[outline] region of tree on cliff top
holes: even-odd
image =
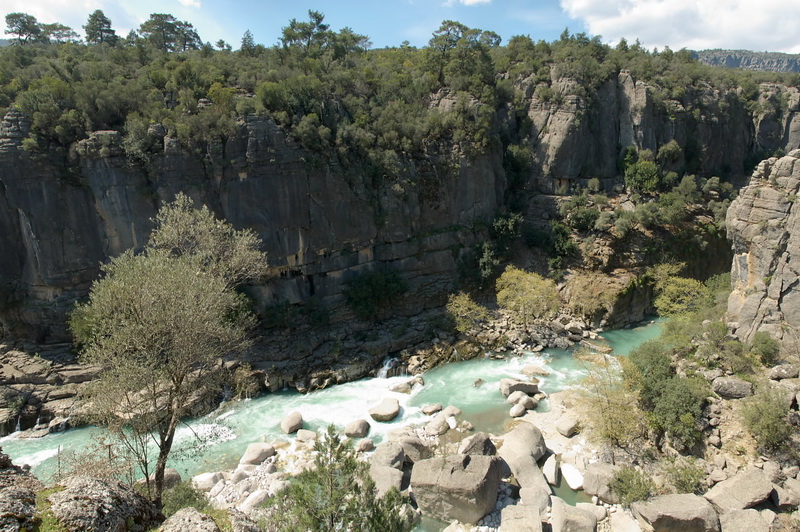
[[[245,297],[234,290],[236,284],[256,278],[263,272],[266,262],[263,254],[257,251],[258,239],[248,231],[235,231],[228,224],[215,219],[208,209],[193,209],[191,200],[180,194],[175,202],[167,205],[159,212],[151,241],[142,254],[124,253],[103,267],[103,277],[93,283],[88,302],[77,306],[70,319],[70,326],[81,347],[82,362],[101,366],[105,369],[93,386],[89,412],[92,420],[107,427],[135,457],[145,478],[154,472],[154,485],[147,481],[149,493],[156,502],[160,502],[167,459],[172,449],[178,424],[197,405],[218,393],[221,357],[243,351],[249,344],[247,332],[254,321]],[[147,449],[152,441],[159,452],[154,465]]]

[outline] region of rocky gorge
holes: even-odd
[[[3,119],[0,134],[2,256],[0,260],[0,324],[11,345],[59,364],[71,364],[65,318],[75,302],[84,297],[102,261],[145,242],[158,207],[182,190],[236,226],[253,228],[263,240],[272,272],[267,283],[248,288],[267,329],[246,359],[269,391],[289,385],[305,390],[361,377],[375,370],[385,355],[408,349],[427,352],[436,333],[435,322],[462,264],[488,236],[485,228],[510,199],[526,203],[525,222],[535,226],[557,217],[557,198],[548,193],[598,177],[608,191],[619,185],[619,151],[626,146],[655,150],[673,140],[683,147],[700,147],[704,157],[691,162],[691,148],[672,163],[675,167],[698,163],[698,172],[725,171],[734,177],[750,156],[800,144],[793,117],[798,108],[797,89],[775,85],[762,87],[762,109],[753,115],[729,92],[710,90],[694,95],[702,105],[693,110],[677,101],[663,101],[655,88],[623,71],[584,96],[572,79],[553,77],[552,84],[565,98],[551,102],[538,93],[533,79],[519,79],[514,84],[524,97],[523,113],[508,109],[496,115],[492,128],[498,136],[525,136],[531,162],[522,176],[510,184],[501,144],[475,157],[460,153],[458,146],[441,146],[424,160],[410,163],[413,181],[427,180],[433,167],[439,176],[423,190],[386,180],[374,190],[357,166],[346,168],[306,150],[271,119],[253,115],[240,118],[234,135],[205,152],[183,145],[158,123],[146,131],[154,151],[147,166],[127,155],[119,132],[98,130],[72,148],[66,169],[61,162],[30,156],[21,145],[30,128],[29,118],[12,108]],[[364,271],[398,271],[409,290],[384,312],[381,328],[353,318],[344,296],[348,283]],[[26,402],[5,418],[5,431],[19,420],[28,429],[39,419],[50,421],[66,413],[61,403],[42,410],[47,391],[30,392],[31,380],[56,377],[19,377],[21,366],[37,367],[9,356],[0,378],[10,404],[20,397]],[[627,289],[608,315],[617,326],[642,318],[652,297],[633,283],[649,259],[631,261],[632,252],[612,250],[599,263]],[[444,90],[431,99],[431,109],[450,110],[457,101]],[[331,318],[328,326],[313,322],[319,307]],[[714,269],[726,270],[724,252]],[[787,101],[786,106],[774,107],[772,101]],[[628,315],[632,302],[638,310]]]

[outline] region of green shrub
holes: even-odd
[[[704,284],[694,279],[679,277],[669,277],[659,287],[657,283],[656,289],[658,293],[654,302],[659,315],[671,315],[695,311],[703,307],[710,306],[711,296]]]
[[[510,311],[519,321],[527,323],[529,318],[551,317],[555,315],[560,305],[560,300],[556,286],[552,280],[544,278],[534,272],[526,272],[513,266],[508,266],[498,279],[496,283],[497,297],[498,304],[503,308]]]
[[[674,489],[676,493],[700,493],[705,490],[706,486],[705,482],[706,474],[705,470],[694,458],[680,458],[673,461],[664,468],[664,472],[667,480]]]
[[[462,292],[449,295],[446,307],[447,312],[455,324],[455,329],[462,333],[466,333],[472,329],[479,323],[489,318],[489,311],[484,307],[475,302],[468,294]]]
[[[635,467],[626,465],[621,467],[614,475],[608,487],[619,497],[621,505],[629,507],[631,503],[649,498],[655,492],[655,486],[651,478],[646,474]]]
[[[696,396],[687,379],[674,376],[659,383],[660,392],[655,400],[653,412],[653,419],[656,426],[672,439],[676,447],[690,447],[699,439],[699,434],[696,428],[696,421],[702,410],[704,398]]]
[[[163,492],[162,501],[163,506],[162,511],[167,518],[184,508],[193,507],[202,512],[208,505],[208,501],[202,492],[192,487],[190,481],[184,481],[172,488]]]
[[[316,532],[326,532],[338,530],[362,530],[368,532],[405,532],[411,529],[411,523],[400,514],[400,509],[405,501],[394,488],[379,499],[376,495],[374,483],[367,472],[366,464],[357,459],[350,440],[340,439],[333,426],[329,426],[326,435],[315,441],[314,448],[317,453],[314,469],[305,470],[292,481],[287,488],[268,501],[270,517],[265,529],[278,532],[287,532],[301,530]]]
[[[652,161],[641,159],[625,170],[624,177],[625,184],[629,191],[632,191],[651,194],[657,192],[661,186],[661,171],[656,163]]]
[[[742,413],[747,428],[762,449],[774,451],[784,448],[794,431],[787,421],[789,406],[785,392],[778,388],[766,384],[759,387],[755,395],[746,400]]]
[[[759,331],[753,336],[750,347],[750,352],[766,365],[771,366],[778,362],[778,356],[780,352],[780,343],[776,340],[768,333],[764,331]]]

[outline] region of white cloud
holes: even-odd
[[[458,4],[466,5],[468,6],[491,3],[492,0],[447,0],[444,5],[447,6],[452,6]]]
[[[200,0],[178,0],[180,4],[185,5],[183,6],[189,7],[200,8],[201,4]]]
[[[591,35],[603,35],[604,40],[614,43],[623,38],[632,41],[638,38],[647,48],[668,46],[674,50],[685,48],[698,50],[713,48],[744,49],[759,51],[779,51],[791,53],[800,53],[800,45],[797,39],[797,28],[800,23],[800,0],[718,0],[714,2],[693,0],[560,0],[561,6],[569,16],[584,23]]]

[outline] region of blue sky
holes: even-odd
[[[534,39],[555,40],[566,26],[574,33],[581,32],[602,36],[604,42],[613,44],[623,37],[631,41],[638,38],[648,48],[669,46],[674,49],[736,48],[769,51],[800,52],[800,43],[796,28],[800,26],[800,0],[583,0],[187,0],[2,0],[2,14],[19,11],[35,15],[40,22],[62,22],[82,34],[81,27],[92,10],[102,9],[122,36],[136,27],[152,13],[169,13],[194,25],[203,40],[213,42],[223,39],[238,49],[243,33],[249,28],[258,44],[272,45],[277,42],[282,28],[293,18],[304,21],[310,8],[324,13],[326,22],[336,31],[348,25],[356,32],[369,36],[375,47],[394,46],[406,41],[416,46],[424,46],[444,19],[453,19],[471,27],[495,31],[506,41],[513,35],[529,35]]]

